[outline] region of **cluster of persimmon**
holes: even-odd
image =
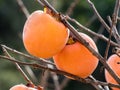
[[[50,14],[46,12],[39,10],[37,10],[32,13],[26,21],[24,26],[23,33],[23,42],[26,49],[31,55],[41,58],[49,58],[53,57],[53,59],[57,68],[63,71],[65,71],[74,75],[76,75],[80,77],[85,78],[92,74],[93,72],[96,68],[98,64],[98,59],[82,44],[70,36],[70,32],[69,30],[62,22],[55,18]],[[95,49],[96,52],[98,52],[97,46],[96,45],[94,41],[87,35],[83,33],[79,33],[82,38],[83,38],[89,43],[91,47]]]
[[[39,10],[32,13],[27,20],[24,26],[23,35],[23,39],[24,45],[27,51],[32,55],[42,58],[48,58],[53,57],[53,59],[58,69],[65,71],[70,73],[81,77],[84,78],[88,77],[95,69],[96,68],[98,63],[98,59],[83,45],[79,42],[75,40],[69,36],[69,30],[59,21],[50,15],[42,11]],[[90,45],[93,48],[98,52],[98,50],[94,42],[88,35],[81,33],[79,33]]]

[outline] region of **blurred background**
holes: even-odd
[[[24,24],[26,20],[26,17],[20,7],[17,2],[17,0],[0,0],[0,44],[3,44],[9,47],[17,50],[24,53],[27,53],[23,45],[22,38],[22,33]],[[55,8],[55,9],[64,14],[68,15],[76,20],[85,26],[89,28],[93,31],[95,32],[100,33],[108,37],[109,34],[107,32],[101,24],[97,18],[94,14],[87,1],[88,0],[49,0],[49,1]],[[6,60],[0,59],[0,90],[9,90],[9,88],[16,84],[18,84],[22,83],[26,84],[26,82],[21,74],[17,69],[14,63],[11,62]],[[99,0],[91,0],[95,5],[98,11],[105,21],[108,22],[106,18],[109,14],[111,17],[114,9],[115,0],[103,0],[97,1]],[[62,75],[58,75],[59,81],[61,83],[66,80],[66,84],[64,85],[62,90],[95,90],[95,88],[89,84],[85,84],[74,80],[67,79],[63,76]],[[86,32],[83,30],[78,29],[73,23],[71,23],[74,27],[80,31],[85,33],[89,35],[93,38],[97,45],[100,53],[103,57],[104,55],[105,50],[106,46],[106,42],[105,42],[102,40],[95,37],[87,32]],[[27,10],[31,13],[36,10],[41,9],[43,9],[39,3],[35,0],[23,0],[23,2],[27,8]],[[93,75],[96,79],[101,81],[105,81],[104,76],[104,71],[101,63],[99,63],[99,64]],[[44,77],[44,75],[41,75],[42,70],[40,70],[32,68],[32,70],[36,76],[37,77],[31,78],[35,83],[36,84],[43,82],[41,78],[42,77]],[[46,82],[49,83],[47,84],[45,90],[56,90],[54,87],[53,79],[51,77],[49,72],[45,72],[46,77],[47,75],[47,79]],[[23,60],[24,58],[17,55],[12,55],[16,58]],[[109,56],[112,52],[112,47],[110,47]],[[25,68],[27,67],[22,67],[25,72],[27,72]],[[0,53],[3,54],[2,51],[1,47],[0,49]]]

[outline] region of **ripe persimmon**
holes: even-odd
[[[16,85],[10,88],[10,90],[39,90],[37,89],[31,87],[28,87],[22,84],[18,84],[20,85]],[[43,88],[39,89],[40,90],[43,90],[41,89]]]
[[[61,71],[65,71],[74,75],[76,75],[82,78],[85,78],[89,76],[96,68],[98,64],[98,60],[84,45],[79,42],[74,40],[75,39],[71,40],[70,39],[72,38],[69,38],[68,43],[70,44],[68,44],[63,48],[61,52],[60,52],[54,56],[53,55],[53,59],[58,69],[63,70]],[[79,33],[81,36],[82,37],[89,43],[91,47],[95,49],[95,51],[99,52],[98,51],[97,47],[94,41],[87,35],[83,33]]]
[[[53,17],[46,13],[40,10],[36,10],[38,11],[34,11],[28,18],[25,23],[23,31],[23,42],[26,49],[31,55],[42,58],[49,58],[51,57],[62,50],[66,44],[69,36],[69,32],[67,28],[64,25],[64,24],[57,20]]]
[[[118,55],[114,54],[109,57],[107,62],[108,64],[111,68],[116,74],[119,78],[120,76],[120,57]],[[118,84],[109,73],[105,68],[105,77],[107,82],[109,83]],[[112,90],[120,90],[119,88],[112,88]]]

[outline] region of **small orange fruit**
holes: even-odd
[[[25,23],[23,31],[23,42],[26,49],[31,55],[42,58],[49,58],[51,57],[62,50],[66,44],[69,36],[69,32],[67,28],[60,22],[58,21],[53,17],[48,14],[43,12],[44,11],[38,10],[36,11],[34,11],[29,17]]]
[[[114,54],[109,57],[107,62],[108,64],[111,68],[116,74],[120,79],[120,57],[115,54]],[[118,84],[109,73],[105,68],[105,77],[107,82],[109,83]],[[120,90],[119,88],[112,88],[112,90]]]
[[[10,90],[43,90],[41,89],[37,89],[30,87],[28,87],[22,84],[18,84],[20,85],[16,85],[10,88]]]
[[[60,52],[53,57],[53,59],[58,69],[63,70],[61,71],[65,71],[74,75],[76,75],[82,78],[85,78],[89,76],[96,68],[98,64],[98,60],[84,45],[77,41],[74,41],[70,40],[69,42],[68,40],[68,44],[70,42],[71,44],[66,45],[61,52]],[[94,42],[88,35],[81,33],[79,33],[90,45],[93,48],[98,52],[98,50],[95,43]],[[71,39],[70,37],[69,39]]]

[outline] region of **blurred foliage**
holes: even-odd
[[[25,50],[22,41],[22,31],[26,18],[21,9],[18,5],[16,1],[17,0],[0,0],[0,44],[4,44],[19,51],[24,52],[25,52]],[[0,59],[0,90],[9,90],[10,87],[16,84],[22,83],[26,83],[26,82],[13,63]],[[84,25],[86,25],[89,20],[94,16],[94,12],[92,10],[89,6],[89,4],[85,1],[87,0],[80,0],[78,4],[75,7],[72,14],[71,13],[71,17],[75,19],[79,22]],[[109,15],[111,16],[113,12],[114,8],[115,0],[99,0],[101,1],[96,0],[92,0],[95,5],[97,9],[101,15],[105,20],[107,23],[107,21],[106,17]],[[60,12],[64,14],[66,14],[66,12],[71,4],[74,0],[49,0],[50,3]],[[76,81],[70,80],[72,81],[68,83],[64,90],[94,90],[94,88],[90,85],[84,84]],[[30,13],[34,11],[35,10],[42,9],[41,5],[37,2],[34,0],[23,0],[24,3]],[[93,74],[94,77],[99,80],[104,81],[104,72],[102,68],[101,69],[102,65],[100,63],[98,67],[96,70]],[[96,43],[101,54],[102,55],[104,55],[106,43],[104,41],[100,40],[99,39]],[[95,32],[99,32],[98,31],[101,25],[97,18],[92,24],[88,26],[91,29]],[[108,36],[108,34],[106,30],[104,30],[103,34],[106,36]],[[110,55],[111,53],[111,48],[109,53]],[[80,31],[84,32],[83,30]],[[13,57],[18,57],[16,56],[15,56]],[[38,70],[37,73],[39,72]],[[93,36],[92,37],[93,39]]]

